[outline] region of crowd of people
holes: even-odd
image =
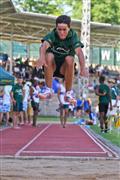
[[[98,98],[98,111],[94,112],[95,108],[90,99],[87,95],[86,98],[84,94],[80,97],[76,94],[76,90],[72,89],[72,99],[67,99],[66,95],[65,82],[64,78],[53,78],[53,82],[56,81],[57,83],[57,88],[52,86],[52,92],[58,94],[59,109],[57,109],[60,113],[60,120],[62,127],[66,126],[67,119],[70,115],[71,112],[73,112],[72,116],[76,116],[76,119],[80,119],[84,115],[88,115],[89,119],[86,123],[93,124],[97,121],[100,125],[101,132],[108,132],[109,128],[109,124],[108,119],[109,116],[115,117],[117,112],[120,106],[120,77],[115,78],[111,78],[108,76],[101,75],[96,79],[96,76],[91,75],[89,76],[91,81],[88,85],[92,84],[93,93],[95,93]],[[4,121],[4,116],[6,125],[7,126],[11,125],[11,119],[13,128],[18,129],[23,124],[27,124],[31,125],[35,127],[37,124],[37,119],[40,109],[40,101],[52,98],[50,94],[46,90],[46,85],[45,80],[37,77],[33,77],[31,81],[23,78],[19,72],[16,77],[16,82],[14,86],[9,85],[3,86],[5,87],[0,86],[0,122]],[[100,81],[98,83],[97,79]],[[91,78],[92,77],[92,81]],[[106,77],[106,81],[105,78]]]
[[[1,125],[4,122],[6,126],[11,126],[16,129],[19,129],[21,125],[25,124],[30,125],[36,127],[37,123],[37,119],[40,111],[40,101],[45,100],[52,98],[47,92],[46,94],[46,85],[44,80],[37,77],[35,77],[30,81],[25,81],[19,73],[16,77],[15,83],[12,87],[12,85],[7,85],[3,87],[1,85],[0,92],[0,121]],[[57,88],[55,87],[52,88],[53,95],[56,93],[58,97],[59,106],[58,110],[60,113],[60,120],[62,127],[66,126],[67,119],[69,116],[69,112],[73,112],[73,116],[76,116],[76,118],[80,118],[81,116],[82,111],[83,111],[90,115],[91,111],[91,103],[87,99],[81,98],[77,98],[76,94],[74,90],[72,90],[73,94],[71,99],[68,99],[68,97],[66,97],[66,92],[64,79],[60,78],[54,78],[54,81],[57,81]],[[4,119],[5,116],[5,121]]]
[[[56,25],[54,29],[45,36],[42,40],[42,44],[40,48],[40,54],[36,65],[34,69],[28,65],[28,59],[24,64],[19,61],[13,70],[13,74],[16,78],[16,82],[14,86],[10,86],[0,87],[0,121],[2,121],[4,113],[6,116],[6,124],[9,125],[10,115],[12,111],[13,128],[19,128],[21,124],[31,124],[34,126],[36,126],[39,109],[39,104],[40,100],[44,100],[52,98],[53,93],[54,89],[52,87],[53,77],[62,78],[62,80],[58,80],[59,84],[57,91],[58,95],[60,116],[61,125],[65,128],[70,106],[72,109],[76,109],[76,116],[80,117],[82,111],[88,114],[92,124],[94,123],[93,112],[84,90],[90,89],[90,87],[87,80],[86,85],[82,84],[81,88],[84,92],[81,92],[81,97],[76,98],[73,88],[73,80],[74,74],[77,75],[80,73],[78,77],[88,78],[88,69],[86,68],[84,56],[82,50],[84,46],[80,40],[77,34],[71,27],[71,21],[70,16],[62,15],[56,18]],[[120,105],[118,105],[120,93],[115,81],[114,87],[110,85],[112,81],[109,80],[107,85],[105,82],[105,77],[103,74],[109,77],[108,69],[101,69],[99,65],[96,69],[97,74],[99,78],[99,85],[95,78],[92,83],[92,89],[99,98],[98,106],[99,108],[99,116],[101,132],[108,132],[108,125],[107,118],[108,108],[111,111]],[[74,62],[75,54],[78,58],[80,67],[79,68],[79,72],[77,71],[75,61]],[[94,69],[91,64],[89,68],[89,72],[92,76],[94,73]],[[40,81],[41,78],[44,78],[44,81]],[[117,82],[118,84],[119,78]]]

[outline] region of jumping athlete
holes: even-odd
[[[40,48],[40,56],[38,60],[38,67],[44,66],[45,75],[45,79],[47,87],[45,93],[51,94],[52,82],[52,80],[53,76],[60,77],[64,78],[65,80],[66,97],[70,99],[72,98],[72,92],[71,94],[74,71],[74,59],[75,53],[78,57],[80,66],[80,75],[82,76],[86,76],[85,62],[82,50],[81,48],[83,48],[83,44],[81,43],[77,34],[72,28],[71,30],[71,21],[70,17],[65,15],[62,15],[56,18],[56,27],[50,32],[42,39],[42,44]]]

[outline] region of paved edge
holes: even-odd
[[[117,154],[119,160],[120,158],[120,148],[117,146],[113,144],[108,140],[104,138],[98,134],[94,132],[91,128],[88,129],[89,128],[84,128],[88,130],[87,131],[92,134],[97,138],[99,139],[97,140],[99,140],[107,146],[113,151]]]
[[[69,157],[59,156],[21,156],[17,157],[13,156],[0,156],[0,161],[1,161],[5,159],[21,160],[33,160],[37,159],[35,160],[39,159],[44,160],[42,159],[49,160],[80,160],[85,161],[94,160],[92,161],[97,160],[109,160],[107,161],[111,160],[115,160],[120,161],[120,158],[106,157],[73,157],[67,156]]]

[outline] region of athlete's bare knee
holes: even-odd
[[[72,56],[68,56],[65,58],[65,62],[68,66],[72,66],[74,61],[74,58]]]
[[[47,53],[46,56],[46,61],[47,65],[52,65],[54,61],[54,55],[51,53]]]

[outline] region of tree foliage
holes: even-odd
[[[91,0],[91,21],[101,22],[105,23],[120,24],[120,1],[118,0]],[[73,18],[82,19],[82,0],[65,0],[66,3],[70,5],[68,6],[72,6],[72,16]]]
[[[15,3],[21,5],[21,7],[22,7],[24,11],[34,12],[36,13],[40,13],[54,15],[59,15],[63,13],[64,12],[62,7],[61,4],[61,0],[54,0],[56,1],[52,0],[51,1],[49,0],[14,0]]]
[[[65,7],[69,7],[67,8],[72,10],[71,11],[69,14],[70,14],[72,18],[78,19],[82,19],[82,0],[42,0],[13,0],[17,3],[21,4],[24,10],[32,12],[43,13],[47,14],[58,15],[63,14],[67,12],[66,9],[64,10]],[[120,0],[91,0],[91,21],[101,22],[108,23],[116,24],[120,24]]]

